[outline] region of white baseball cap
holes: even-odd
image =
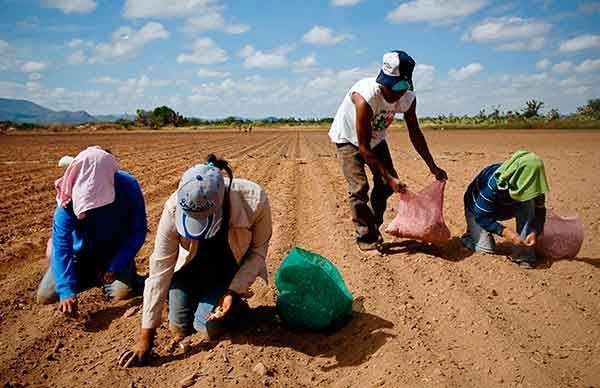
[[[413,90],[413,85],[412,76],[415,65],[415,61],[404,51],[395,50],[387,52],[383,55],[382,66],[376,81],[378,84],[389,86],[393,91]]]
[[[210,239],[215,236],[220,229],[222,224],[225,187],[224,179],[218,168],[209,162],[194,165],[183,174],[176,193],[177,203],[175,214],[176,218],[176,227],[179,234],[189,239],[200,240]]]

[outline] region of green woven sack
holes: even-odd
[[[323,330],[341,327],[351,317],[353,299],[352,295],[347,288],[337,268],[327,259],[315,253],[300,248],[294,247],[286,257],[275,275],[275,283],[279,293],[277,301],[277,307],[280,315],[286,324],[293,329]]]

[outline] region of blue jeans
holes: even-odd
[[[494,238],[492,234],[481,227],[475,220],[473,213],[465,209],[465,216],[467,224],[467,231],[462,237],[463,244],[470,249],[478,252],[493,253],[497,250]],[[535,221],[535,200],[530,200],[525,202],[520,203],[516,211],[517,231],[520,235],[522,241],[533,231],[532,227]],[[521,262],[535,263],[536,259],[535,248],[515,246],[512,250],[511,256],[513,261],[518,263]]]
[[[168,316],[171,331],[178,336],[185,336],[191,333],[194,328],[197,332],[204,333],[211,339],[218,337],[223,331],[239,326],[244,320],[249,308],[245,301],[235,297],[232,308],[228,315],[222,320],[208,322],[206,318],[213,310],[228,288],[239,267],[230,251],[227,243],[221,238],[215,236],[215,240],[203,240],[196,258],[174,274],[171,284],[168,298],[169,312]]]
[[[97,278],[98,272],[92,263],[86,263],[86,260],[81,260],[75,259],[75,269],[77,277],[77,292],[81,292],[94,287],[101,287],[105,295],[117,300],[125,299],[134,295],[139,295],[143,289],[143,279],[136,273],[135,262],[132,260],[125,270],[118,274],[115,281],[110,284],[100,284]],[[49,267],[40,283],[37,292],[37,302],[41,304],[50,304],[56,302],[59,298],[56,292],[52,271]]]

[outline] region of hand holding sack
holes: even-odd
[[[436,180],[417,194],[407,191],[404,193],[399,193],[400,200],[399,201],[397,215],[388,226],[385,231],[387,233],[397,237],[409,238],[431,243],[443,243],[450,239],[450,232],[444,220],[443,213],[443,198],[446,181],[440,181]]]

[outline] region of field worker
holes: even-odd
[[[68,163],[64,175],[55,182],[57,206],[54,213],[51,241],[48,245],[50,256],[50,267],[45,274],[37,291],[38,303],[47,304],[60,300],[60,310],[67,314],[76,314],[78,306],[77,293],[95,286],[100,286],[107,295],[115,299],[122,299],[141,293],[144,281],[136,274],[135,257],[145,240],[147,229],[144,199],[140,186],[134,177],[120,169],[114,156],[98,147],[88,147]]]
[[[341,161],[343,174],[347,181],[349,193],[349,202],[356,231],[356,242],[362,251],[377,249],[383,240],[379,231],[385,210],[387,200],[392,193],[406,191],[406,185],[401,182],[393,165],[386,139],[386,131],[394,119],[395,114],[403,112],[411,143],[438,180],[447,180],[447,173],[437,166],[431,155],[426,141],[420,129],[416,113],[416,96],[413,90],[412,76],[415,62],[409,55],[402,51],[391,51],[384,54],[382,67],[377,78],[366,78],[359,81],[349,90],[339,108],[329,131],[330,138],[336,144],[338,156]],[[373,187],[370,198],[370,208],[368,195],[369,187],[365,170],[365,163],[369,167],[373,176]]]
[[[168,298],[168,315],[170,331],[177,340],[195,331],[204,334],[213,339],[225,330],[233,328],[245,322],[249,308],[242,298],[259,276],[267,280],[266,260],[268,247],[272,232],[271,211],[266,192],[256,183],[242,179],[234,179],[227,161],[217,158],[211,154],[205,163],[193,165],[182,175],[178,188],[165,203],[156,236],[154,251],[150,258],[150,273],[145,285],[141,334],[133,348],[122,353],[118,361],[121,366],[127,367],[145,363],[153,345],[156,329],[161,323],[164,301]],[[223,177],[222,171],[227,172],[228,178]]]
[[[501,236],[507,241],[514,244],[512,251],[512,260],[524,268],[534,268],[536,263],[535,248],[537,237],[543,230],[546,212],[545,203],[545,195],[549,190],[542,159],[532,152],[524,151],[516,151],[509,160],[501,164],[490,165],[480,172],[469,186],[464,196],[465,211],[467,230],[462,239],[465,246],[471,250],[489,253],[495,252],[495,242],[493,234]],[[517,233],[508,227],[501,224],[497,221],[516,218]]]

